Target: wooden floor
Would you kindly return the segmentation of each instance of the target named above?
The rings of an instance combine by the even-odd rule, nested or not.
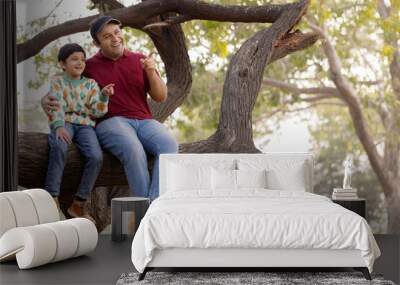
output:
[[[25,270],[19,270],[16,262],[9,262],[0,265],[0,285],[31,284],[115,284],[122,273],[135,271],[130,258],[131,243],[130,239],[119,243],[111,242],[111,235],[100,235],[98,244],[96,249],[88,255],[62,261],[57,263],[49,264],[36,268]]]
[[[112,242],[110,235],[100,235],[98,245],[95,251],[88,255],[28,270],[19,270],[15,262],[4,263],[0,265],[0,285],[33,284],[115,284],[119,277],[122,273],[135,271],[131,261],[130,254],[131,240],[127,240],[119,243]],[[398,285],[400,281],[400,237],[391,235],[375,235],[376,239],[382,252],[382,256],[376,262],[374,268],[374,272],[383,274],[385,278],[393,281]]]

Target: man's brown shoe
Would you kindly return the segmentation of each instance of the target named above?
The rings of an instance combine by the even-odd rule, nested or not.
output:
[[[74,218],[78,218],[78,217],[82,218],[86,218],[95,223],[95,222],[94,218],[89,215],[87,207],[87,202],[85,201],[79,201],[75,199],[74,198],[72,205],[68,208],[67,212],[70,217]]]

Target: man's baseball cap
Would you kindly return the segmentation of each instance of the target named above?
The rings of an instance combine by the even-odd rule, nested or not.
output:
[[[102,16],[101,16],[93,20],[90,24],[90,33],[93,39],[97,40],[97,39],[96,35],[101,31],[106,24],[110,23],[114,23],[120,25],[121,25],[121,22],[118,20],[110,16],[106,15]]]

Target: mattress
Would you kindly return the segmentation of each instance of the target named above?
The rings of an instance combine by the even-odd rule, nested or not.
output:
[[[380,252],[369,226],[362,217],[334,203],[326,197],[306,192],[296,191],[286,191],[259,189],[242,189],[238,191],[225,191],[209,194],[199,191],[170,192],[163,195],[154,201],[139,226],[132,244],[132,261],[136,269],[141,273],[152,259],[156,249],[182,248],[201,249],[235,248],[262,249],[308,249],[359,250],[367,267],[372,271],[374,260],[379,256]]]

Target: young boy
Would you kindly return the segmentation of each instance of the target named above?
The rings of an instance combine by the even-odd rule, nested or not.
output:
[[[67,211],[67,216],[74,217],[84,217],[94,221],[92,217],[87,213],[86,202],[97,178],[102,166],[102,151],[96,136],[95,128],[95,119],[104,115],[107,111],[108,99],[114,93],[113,84],[106,85],[101,92],[96,81],[82,76],[85,67],[86,53],[80,45],[73,43],[63,45],[59,51],[58,58],[59,64],[63,71],[62,75],[57,75],[51,78],[50,88],[50,92],[57,100],[60,105],[60,110],[52,112],[49,116],[49,123],[51,131],[49,135],[49,144],[50,148],[48,169],[45,184],[45,188],[54,198],[58,207],[58,198],[60,191],[60,186],[67,154],[68,145],[74,142],[82,154],[85,158],[85,164],[79,187],[71,206]]]

